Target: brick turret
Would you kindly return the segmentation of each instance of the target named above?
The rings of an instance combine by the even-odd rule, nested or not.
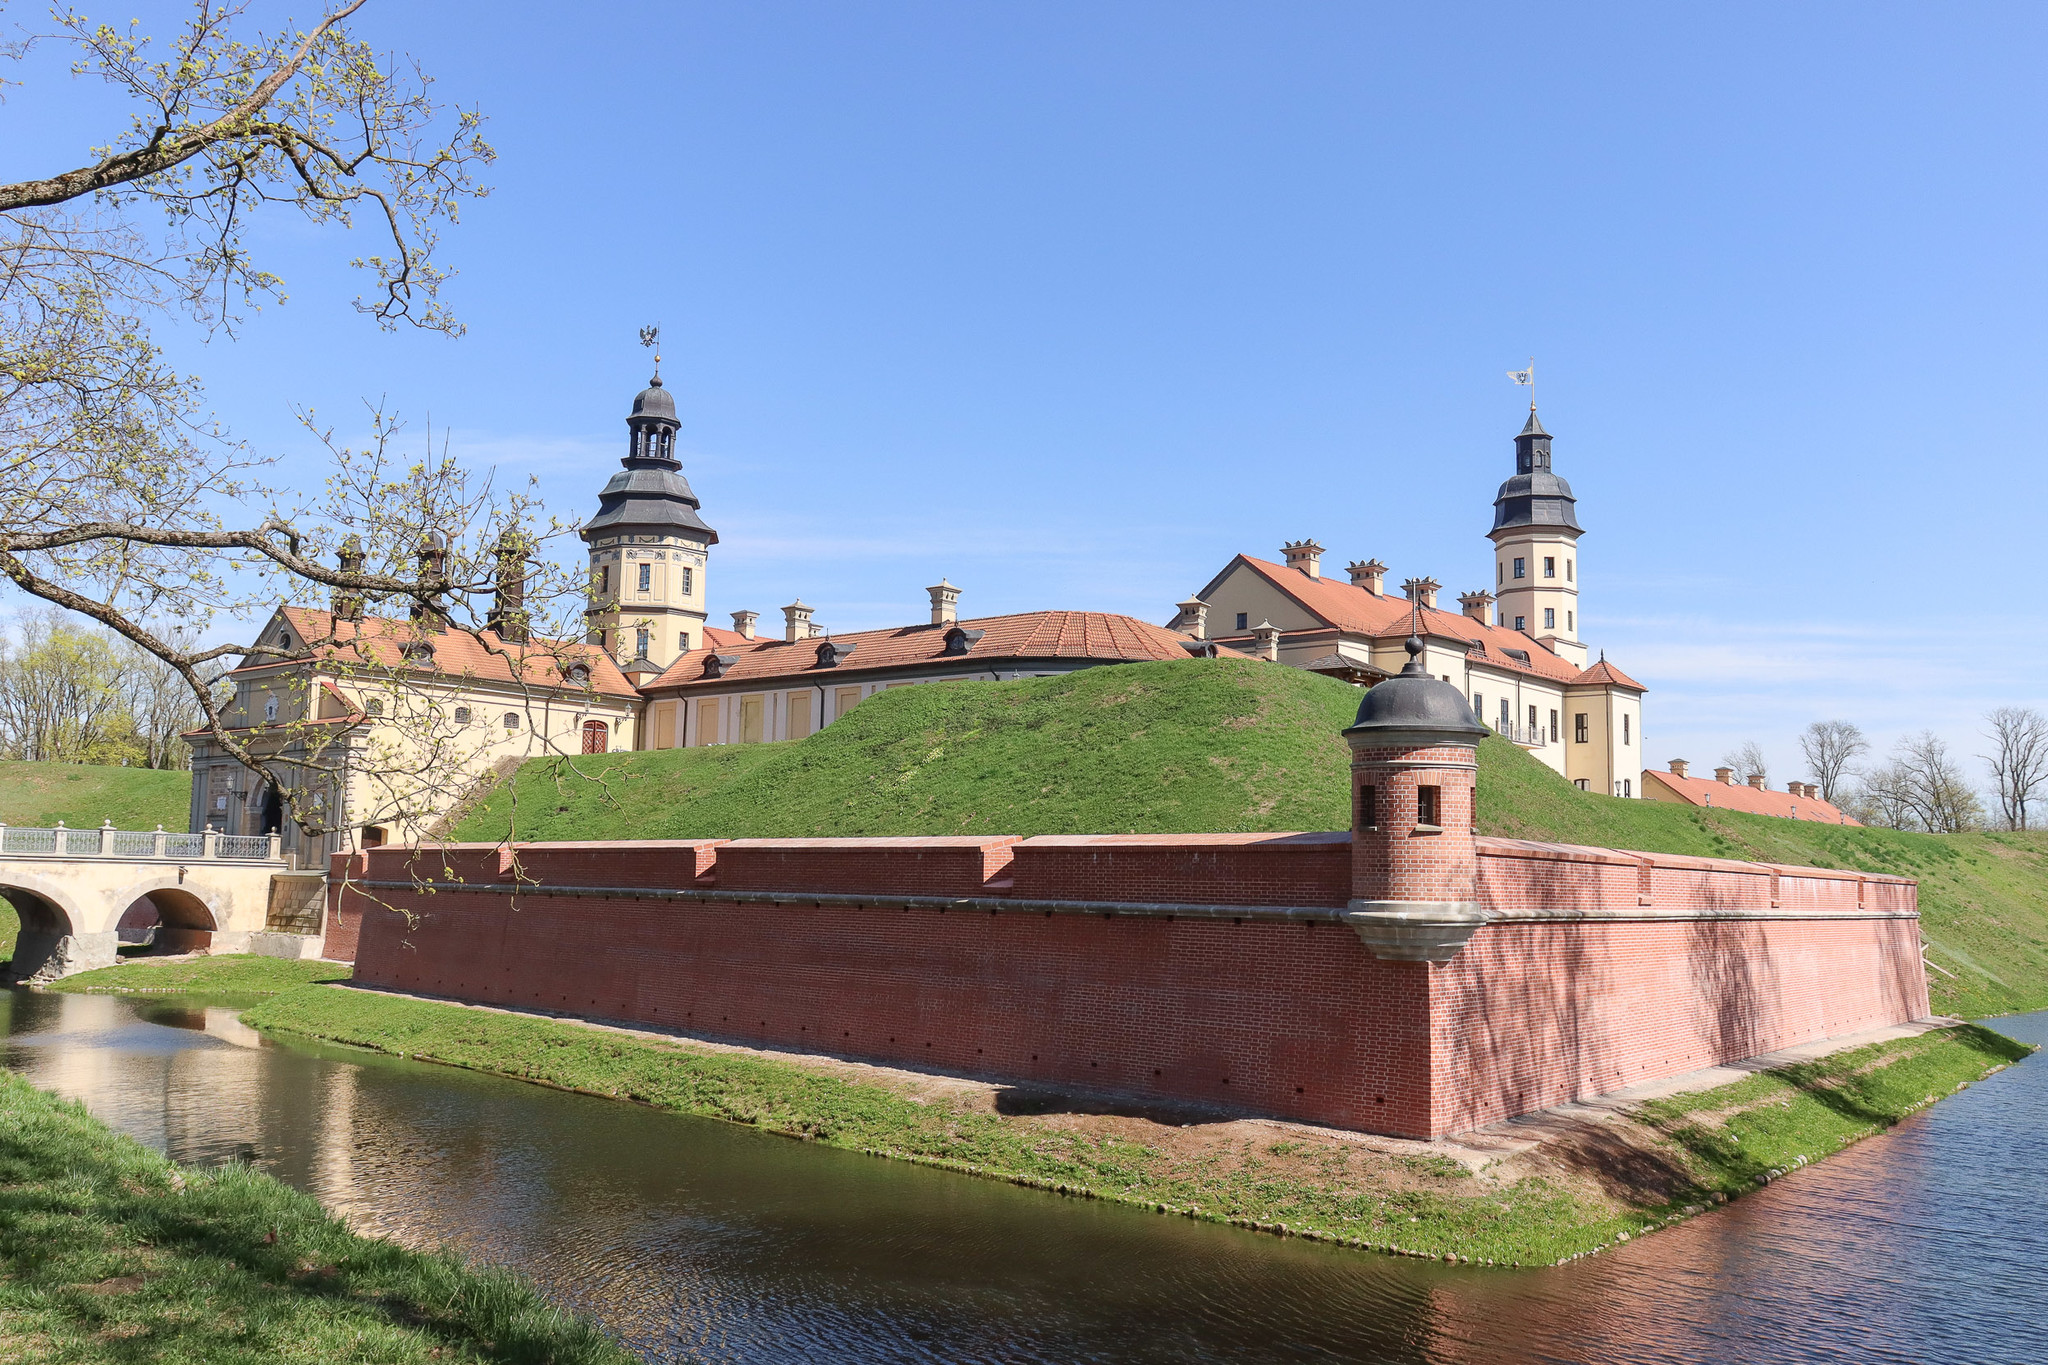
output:
[[[1484,921],[1476,900],[1476,856],[1473,835],[1477,743],[1486,733],[1459,690],[1429,675],[1421,663],[1422,642],[1412,635],[1406,645],[1411,660],[1401,674],[1367,691],[1354,724],[1343,732],[1352,752],[1352,898],[1347,918],[1377,957],[1390,960],[1446,962]]]

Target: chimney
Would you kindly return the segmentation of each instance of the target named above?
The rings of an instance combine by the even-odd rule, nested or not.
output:
[[[1671,773],[1680,778],[1686,778],[1688,774],[1689,764],[1687,760],[1678,759],[1669,761],[1669,768]]]
[[[338,620],[360,622],[364,615],[364,597],[351,589],[336,589],[332,599],[332,614]],[[338,558],[338,567],[343,574],[359,574],[363,571],[364,555],[361,539],[352,533],[341,545]]]
[[[751,610],[739,610],[731,613],[734,631],[748,641],[756,638],[756,623],[760,614]]]
[[[1748,774],[1746,780],[1748,785],[1757,790],[1766,790],[1766,778],[1764,774]]]
[[[1178,612],[1170,628],[1184,632],[1198,639],[1207,639],[1206,625],[1208,606],[1204,601],[1194,596],[1177,604]]]
[[[1354,562],[1347,566],[1351,583],[1375,595],[1382,595],[1384,577],[1387,572],[1387,566],[1376,559],[1363,562]]]
[[[1818,784],[1813,784],[1809,783],[1804,786],[1804,795],[1807,799],[1814,800],[1820,799]]]
[[[957,603],[961,590],[942,577],[941,582],[928,588],[931,607],[931,625],[951,624],[957,621]]]
[[[804,604],[799,599],[781,609],[785,617],[785,640],[791,642],[810,638],[812,631],[811,624],[812,608]]]
[[[1263,659],[1278,662],[1278,648],[1281,632],[1267,620],[1253,630],[1254,643],[1253,652]]]
[[[1734,769],[1726,767],[1718,767],[1714,770],[1716,781],[1726,785],[1734,785]]]
[[[1288,567],[1299,569],[1311,578],[1320,578],[1320,559],[1326,548],[1310,538],[1297,542],[1284,543],[1283,554]]]
[[[496,590],[491,611],[486,623],[505,643],[524,644],[529,633],[528,618],[524,605],[526,542],[518,532],[508,526],[502,533],[497,544]]]
[[[1787,791],[1794,796],[1800,796],[1804,794],[1804,784],[1797,781],[1791,781],[1787,783]]]
[[[438,532],[429,532],[422,541],[418,553],[418,581],[423,596],[415,598],[410,613],[411,617],[424,630],[441,631],[447,627],[447,618],[441,600],[440,580],[445,579],[447,559],[446,541]]]
[[[1461,595],[1459,601],[1464,615],[1484,625],[1490,622],[1490,608],[1495,600],[1494,596],[1489,592],[1482,590]]]
[[[1419,600],[1421,606],[1427,609],[1435,609],[1437,605],[1437,594],[1441,587],[1440,583],[1431,578],[1423,578],[1406,580],[1403,585],[1404,592],[1413,600]]]

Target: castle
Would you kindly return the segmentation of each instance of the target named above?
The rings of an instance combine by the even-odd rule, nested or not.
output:
[[[1579,623],[1579,526],[1571,487],[1551,470],[1551,437],[1532,413],[1515,441],[1515,470],[1493,502],[1494,588],[1461,596],[1462,615],[1438,609],[1436,580],[1416,577],[1390,596],[1379,560],[1351,564],[1348,583],[1321,574],[1322,546],[1308,539],[1283,547],[1284,565],[1238,554],[1164,626],[1105,611],[1049,610],[961,618],[960,589],[945,580],[929,587],[929,620],[883,629],[827,633],[800,599],[783,607],[780,635],[758,633],[759,612],[732,610],[729,630],[710,621],[712,549],[719,543],[675,451],[680,426],[673,397],[656,374],[630,405],[625,453],[580,533],[588,558],[587,638],[575,642],[526,640],[520,580],[503,581],[488,629],[471,634],[424,610],[401,622],[365,614],[362,599],[339,596],[329,610],[283,605],[257,636],[262,650],[234,669],[229,723],[284,765],[301,802],[338,815],[330,834],[309,838],[285,818],[284,792],[265,788],[204,732],[194,732],[193,830],[282,834],[286,851],[307,865],[338,851],[434,835],[466,794],[539,752],[589,753],[792,740],[808,736],[882,690],[949,680],[1011,680],[1108,664],[1241,654],[1327,674],[1369,688],[1394,675],[1412,629],[1426,673],[1457,688],[1481,720],[1585,789],[1636,797],[1645,689],[1603,658],[1589,665]]]

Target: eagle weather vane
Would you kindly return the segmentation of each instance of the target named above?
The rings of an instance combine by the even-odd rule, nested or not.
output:
[[[1531,357],[1527,369],[1508,371],[1508,376],[1516,385],[1528,388],[1530,392],[1531,412],[1535,411],[1535,371],[1533,357]]]
[[[660,325],[658,324],[643,326],[639,329],[639,339],[642,346],[654,349],[654,371],[653,384],[660,384],[659,368],[661,357],[659,346],[660,334]]]

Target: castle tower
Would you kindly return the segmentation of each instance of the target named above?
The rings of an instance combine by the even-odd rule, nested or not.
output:
[[[1495,500],[1495,520],[1489,535],[1496,547],[1499,625],[1523,631],[1565,659],[1582,667],[1588,663],[1588,652],[1579,635],[1577,542],[1582,532],[1575,515],[1575,499],[1567,482],[1551,471],[1551,436],[1543,429],[1533,405],[1527,423],[1516,439],[1516,473],[1502,484]]]
[[[1484,921],[1476,899],[1477,866],[1474,839],[1477,743],[1489,732],[1474,715],[1460,689],[1429,674],[1421,663],[1422,640],[1412,635],[1405,644],[1410,660],[1401,673],[1367,690],[1353,725],[1342,732],[1352,752],[1352,897],[1345,917],[1376,958],[1397,961],[1443,962],[1451,959]]]
[[[642,657],[663,669],[684,652],[704,645],[707,552],[719,537],[699,516],[700,503],[684,477],[673,447],[678,424],[673,399],[656,372],[649,386],[637,395],[627,418],[630,449],[600,495],[600,512],[578,532],[589,548],[589,637],[625,664]]]

